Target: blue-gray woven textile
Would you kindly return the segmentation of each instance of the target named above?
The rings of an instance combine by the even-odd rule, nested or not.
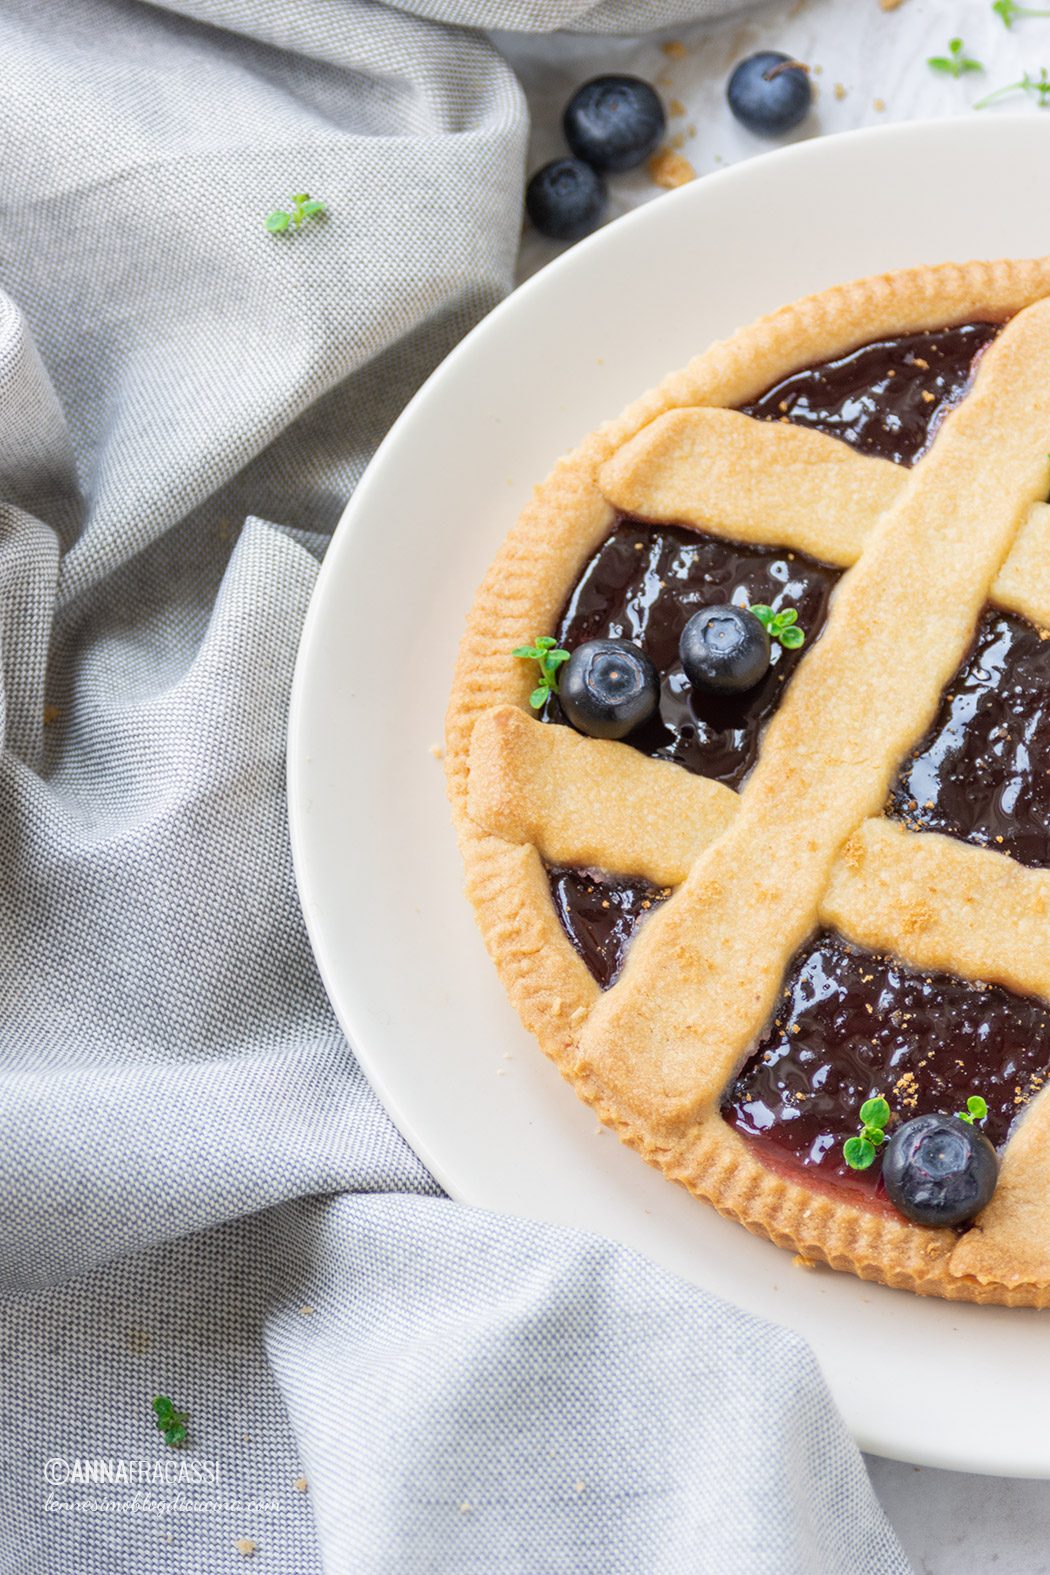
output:
[[[0,712],[0,1479],[1,1575],[199,1575],[251,1565],[281,1575],[525,1575],[708,1572],[719,1575],[893,1575],[906,1566],[808,1350],[796,1337],[746,1318],[605,1241],[464,1209],[444,1197],[367,1088],[321,990],[300,919],[289,856],[283,765],[288,694],[299,631],[327,537],[378,440],[408,396],[455,341],[511,287],[519,227],[527,111],[513,74],[485,36],[454,25],[628,27],[730,10],[729,0],[383,5],[367,0],[185,0],[168,8],[122,0],[6,0],[0,11]],[[305,185],[330,211],[290,245],[264,233],[263,215]],[[155,1394],[189,1413],[189,1446],[169,1450],[150,1413]],[[172,1464],[218,1471],[211,1484],[152,1482],[148,1471]],[[101,1459],[146,1477],[102,1485],[79,1481]]]

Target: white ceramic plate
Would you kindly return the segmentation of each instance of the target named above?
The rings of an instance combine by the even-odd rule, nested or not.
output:
[[[1050,252],[1050,118],[1033,114],[890,127],[799,144],[706,178],[619,220],[536,276],[482,323],[441,366],[394,426],[356,492],[329,550],[303,635],[290,726],[290,799],[295,859],[306,918],[330,998],[366,1072],[402,1132],[456,1199],[608,1234],[749,1311],[797,1328],[811,1341],[848,1423],[865,1449],[934,1466],[1050,1477],[1050,1315],[926,1301],[826,1271],[811,1273],[667,1182],[604,1133],[519,1026],[484,952],[465,899],[439,764],[435,757],[458,638],[477,583],[530,491],[563,451],[713,339],[797,296],[859,275],[918,263]]]

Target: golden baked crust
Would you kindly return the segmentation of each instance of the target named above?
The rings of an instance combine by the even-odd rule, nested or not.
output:
[[[461,647],[447,721],[446,775],[471,897],[485,941],[522,1020],[600,1118],[650,1162],[749,1228],[813,1260],[924,1294],[1013,1305],[1050,1306],[1050,1099],[1038,1097],[1008,1145],[994,1201],[965,1236],[922,1228],[833,1188],[809,1186],[769,1168],[719,1116],[719,1098],[764,1026],[792,955],[821,922],[911,962],[1050,996],[1050,946],[1043,938],[1050,874],[1024,869],[1004,855],[888,824],[879,817],[896,766],[929,723],[988,597],[1050,627],[1050,315],[1050,259],[931,267],[859,281],[791,305],[714,346],[563,458],[523,512],[479,590]],[[740,795],[635,752],[528,719],[529,672],[508,653],[556,624],[567,594],[620,509],[755,542],[775,517],[778,543],[851,568],[837,588],[825,632],[800,666],[764,736],[758,762]],[[733,411],[787,374],[878,338],[971,320],[1012,320],[982,358],[973,389],[911,472],[856,454],[835,440]],[[565,936],[549,896],[542,858],[641,875],[677,890],[637,931],[619,980],[603,994]],[[775,928],[759,922],[774,891],[792,891],[790,911]],[[557,782],[558,793],[535,794],[538,781]]]

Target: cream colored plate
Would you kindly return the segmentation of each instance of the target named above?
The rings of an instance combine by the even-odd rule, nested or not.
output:
[[[328,554],[303,635],[290,724],[289,775],[293,845],[304,910],[326,987],[361,1064],[399,1127],[450,1193],[465,1202],[597,1231],[621,1240],[720,1296],[799,1330],[811,1341],[847,1421],[865,1449],[935,1467],[1050,1477],[1050,1314],[928,1302],[828,1272],[809,1273],[668,1183],[604,1134],[520,1028],[484,953],[461,889],[461,873],[436,758],[456,645],[477,582],[535,482],[563,450],[709,342],[783,302],[854,276],[925,262],[1050,252],[1050,211],[1043,178],[1050,165],[1050,116],[1028,115],[895,126],[802,143],[710,176],[616,222],[545,269],[481,324],[440,367],[389,434],[348,507]]]

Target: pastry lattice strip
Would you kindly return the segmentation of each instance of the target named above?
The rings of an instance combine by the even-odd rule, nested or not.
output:
[[[717,536],[755,544],[768,544],[771,520],[776,520],[777,544],[845,569],[857,562],[883,514],[903,496],[912,473],[886,460],[860,455],[840,439],[784,423],[760,421],[736,412],[711,407],[673,410],[655,420],[621,448],[599,473],[603,494],[616,508],[649,522],[688,525]],[[1037,500],[1029,509],[1012,546],[991,586],[988,600],[1050,628],[1050,504]]]
[[[473,820],[507,841],[533,845],[547,862],[600,869],[673,887],[683,883],[701,853],[719,839],[737,810],[739,801],[733,790],[669,763],[649,759],[628,745],[587,739],[563,727],[552,727],[526,717],[516,706],[496,707],[477,723],[472,744],[469,806]],[[1007,856],[936,833],[914,832],[879,816],[864,821],[840,850],[819,905],[818,921],[872,951],[892,953],[911,967],[944,971],[1050,999],[1050,948],[1047,944],[1050,870],[1029,869]],[[556,795],[543,790],[552,782],[559,784]]]

